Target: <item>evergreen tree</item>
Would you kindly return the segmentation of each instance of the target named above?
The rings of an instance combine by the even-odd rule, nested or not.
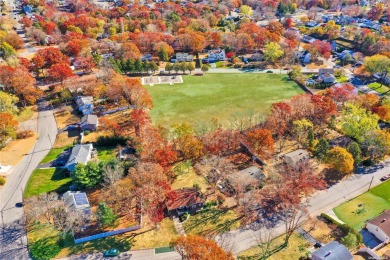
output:
[[[314,155],[320,160],[324,160],[330,148],[329,144],[327,140],[323,138],[322,137],[319,141],[319,143],[315,146]]]
[[[96,214],[97,219],[100,226],[104,227],[115,226],[115,224],[118,218],[114,213],[106,204],[106,203],[103,202],[99,204]]]
[[[355,166],[360,164],[362,161],[362,160],[361,156],[362,152],[357,142],[352,142],[348,144],[347,149],[348,152],[351,153],[354,159],[354,162]]]

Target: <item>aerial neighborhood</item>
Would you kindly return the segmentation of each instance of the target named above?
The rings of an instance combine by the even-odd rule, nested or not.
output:
[[[390,2],[385,0],[321,0],[317,1],[271,0],[178,1],[162,0],[135,1],[125,0],[0,0],[0,259],[98,259],[173,260],[292,259],[335,260],[390,259]]]

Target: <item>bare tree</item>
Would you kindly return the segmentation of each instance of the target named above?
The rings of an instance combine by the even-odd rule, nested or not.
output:
[[[254,237],[260,252],[259,251],[259,255],[260,259],[267,259],[271,253],[271,252],[273,248],[273,240],[276,236],[274,228],[272,224],[268,220],[264,219],[258,225],[259,229],[258,230],[253,232]]]
[[[103,167],[103,176],[104,184],[108,186],[112,186],[123,177],[124,173],[124,169],[120,162],[116,162],[112,163],[109,163]]]
[[[287,246],[290,238],[294,231],[301,225],[303,220],[307,219],[309,216],[307,210],[303,204],[296,205],[292,204],[287,204],[283,206],[283,210],[281,213],[282,219],[284,223],[285,227],[286,234],[285,235],[285,243],[284,241],[285,246]]]
[[[51,192],[53,193],[43,194],[29,198],[26,200],[26,204],[30,209],[27,215],[28,219],[43,219],[49,224],[53,224],[53,210],[59,205],[60,201],[58,196],[57,193]]]

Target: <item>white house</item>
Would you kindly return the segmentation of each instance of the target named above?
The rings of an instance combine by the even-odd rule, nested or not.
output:
[[[377,238],[383,242],[390,242],[390,210],[387,210],[375,218],[367,222],[366,228],[370,233],[374,234]]]
[[[219,50],[209,50],[208,53],[208,58],[210,59],[214,59],[220,61],[224,61],[226,57],[225,52],[226,51],[222,50],[218,49]]]
[[[80,163],[86,165],[89,160],[91,160],[92,156],[93,145],[91,144],[76,144],[72,149],[71,154],[65,166],[68,170],[73,172],[74,171],[77,164]]]

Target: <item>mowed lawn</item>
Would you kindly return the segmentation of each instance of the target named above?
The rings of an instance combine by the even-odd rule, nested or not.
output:
[[[339,219],[346,223],[357,230],[360,230],[366,221],[376,217],[385,210],[390,209],[390,180],[373,188],[369,191],[347,202],[340,205],[333,209]],[[360,203],[363,209],[361,213],[358,213],[359,205]]]
[[[184,83],[172,85],[162,85],[146,86],[153,99],[154,107],[151,112],[151,116],[154,124],[158,124],[167,127],[176,123],[190,123],[194,125],[201,123],[208,123],[215,118],[225,126],[233,114],[244,114],[248,112],[261,113],[266,113],[272,103],[287,99],[298,94],[303,93],[303,90],[296,84],[288,79],[287,75],[271,74],[207,74],[203,76],[193,76],[191,75],[183,77]]]
[[[64,192],[68,190],[73,180],[65,175],[66,170],[58,168],[50,168],[48,169],[38,169],[34,170],[27,184],[24,194],[25,197],[28,197],[44,193],[48,193],[53,191],[60,192]]]

